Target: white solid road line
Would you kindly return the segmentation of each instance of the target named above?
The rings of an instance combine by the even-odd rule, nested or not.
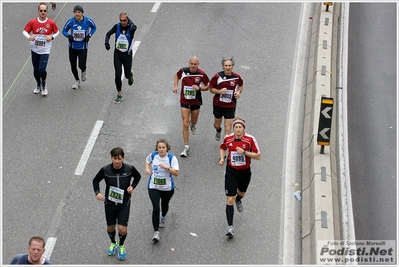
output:
[[[158,9],[161,4],[161,2],[155,2],[155,3],[151,11],[152,13],[156,13]]]
[[[55,245],[57,238],[53,237],[49,237],[46,242],[45,249],[45,253],[44,251],[43,257],[44,257],[49,260],[50,260],[51,254]]]
[[[132,47],[133,53],[133,59],[134,57],[134,56],[140,44],[140,41],[135,41],[133,44],[133,49]]]
[[[86,165],[97,138],[104,121],[100,120],[98,120],[95,125],[91,135],[88,141],[85,149],[82,155],[79,163],[75,171],[75,175],[82,175]]]
[[[142,41],[134,41],[132,49],[132,55],[134,59],[134,56],[141,42]],[[123,81],[125,76],[124,72],[124,68],[122,68],[121,82],[122,81]],[[133,65],[132,68],[133,70]]]

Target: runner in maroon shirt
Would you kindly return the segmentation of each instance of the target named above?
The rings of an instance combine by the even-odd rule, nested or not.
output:
[[[221,125],[223,117],[224,117],[225,136],[231,133],[231,127],[235,114],[237,100],[240,96],[243,89],[243,81],[240,75],[234,72],[233,73],[234,62],[233,57],[229,59],[223,59],[222,62],[223,71],[216,73],[211,80],[210,85],[210,92],[214,94],[213,100],[213,104],[214,126],[216,130],[216,134],[215,139],[219,142],[221,135]]]
[[[181,80],[180,105],[183,124],[183,137],[185,146],[183,152],[179,155],[182,157],[187,157],[190,151],[189,142],[189,127],[190,125],[191,132],[194,136],[196,129],[196,124],[198,120],[200,108],[202,104],[202,98],[201,91],[207,91],[209,87],[209,79],[206,73],[197,67],[200,65],[198,56],[192,56],[189,61],[189,67],[183,67],[174,75],[174,87],[173,92],[178,94],[178,85],[180,78]]]
[[[234,118],[232,123],[234,132],[224,137],[224,139],[220,147],[220,154],[219,165],[223,167],[226,149],[228,151],[225,178],[225,193],[227,197],[226,210],[226,214],[228,226],[226,235],[233,238],[234,232],[233,224],[234,206],[235,201],[237,209],[240,213],[243,209],[241,200],[245,195],[251,179],[251,171],[250,169],[251,159],[261,160],[261,152],[255,137],[245,132],[245,120],[239,117]]]

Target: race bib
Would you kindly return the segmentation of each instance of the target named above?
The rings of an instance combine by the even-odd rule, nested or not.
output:
[[[184,86],[183,91],[185,99],[195,99],[196,93],[195,89],[194,89],[190,86]]]
[[[46,44],[46,36],[36,36],[35,39],[35,46],[38,48],[44,48]]]
[[[228,90],[227,89],[226,94],[221,94],[220,97],[219,101],[220,100],[222,102],[227,103],[231,103],[232,101],[233,94],[233,90]]]
[[[234,151],[232,151],[231,154],[231,165],[234,166],[244,166],[246,163],[246,159],[245,155],[239,154],[238,152]]]
[[[157,165],[154,165],[153,168],[153,183],[156,189],[157,188],[166,188],[167,186],[167,176],[166,171]]]
[[[124,190],[113,186],[110,186],[108,198],[109,200],[114,202],[117,203],[121,203],[123,202]]]
[[[163,186],[161,185],[166,185],[166,178],[160,177],[154,177],[154,183],[155,185],[159,185]]]
[[[85,36],[85,30],[77,30],[73,31],[73,37],[75,41],[80,41],[84,40]]]
[[[116,42],[116,49],[120,50],[121,52],[125,52],[127,51],[129,47],[129,43],[125,35],[121,34],[118,38]]]

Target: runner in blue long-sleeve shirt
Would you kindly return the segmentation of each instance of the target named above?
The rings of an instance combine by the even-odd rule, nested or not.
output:
[[[69,55],[69,59],[72,73],[75,79],[75,83],[72,85],[72,89],[78,89],[80,86],[80,80],[77,68],[77,62],[79,58],[79,68],[81,71],[81,79],[83,83],[86,79],[87,74],[86,70],[87,66],[86,67],[88,48],[88,43],[91,37],[96,31],[96,26],[94,22],[91,18],[87,16],[83,16],[84,9],[80,5],[76,5],[73,10],[74,16],[68,20],[63,28],[62,33],[64,36],[68,38]]]

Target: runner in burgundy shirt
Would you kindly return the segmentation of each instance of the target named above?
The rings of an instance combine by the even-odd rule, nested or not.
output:
[[[196,124],[198,120],[200,108],[202,104],[202,98],[201,91],[207,91],[209,87],[209,79],[206,73],[197,67],[200,65],[198,56],[192,56],[189,61],[189,67],[183,67],[174,75],[174,87],[173,92],[178,94],[178,85],[180,78],[181,80],[180,105],[183,124],[183,138],[185,146],[183,152],[179,155],[182,157],[187,157],[190,149],[189,144],[189,125],[192,134],[194,135],[196,130]]]
[[[220,146],[220,154],[219,165],[223,167],[226,149],[228,151],[225,178],[225,192],[227,197],[226,210],[226,214],[228,226],[226,235],[233,238],[234,232],[233,224],[234,206],[235,201],[237,209],[240,213],[243,209],[241,200],[245,195],[251,179],[251,171],[250,169],[251,159],[261,160],[261,152],[255,137],[245,132],[245,120],[239,117],[235,117],[232,124],[234,132],[224,137],[223,141]]]
[[[231,128],[232,122],[235,116],[235,112],[236,108],[237,100],[240,96],[243,89],[243,81],[240,75],[234,72],[233,73],[234,62],[233,57],[229,59],[223,59],[222,62],[223,71],[216,73],[211,80],[210,85],[210,92],[214,94],[213,100],[213,104],[214,126],[216,130],[216,135],[215,137],[216,141],[219,141],[221,136],[221,125],[223,116],[225,120],[224,122],[225,130],[225,136],[231,133]]]

